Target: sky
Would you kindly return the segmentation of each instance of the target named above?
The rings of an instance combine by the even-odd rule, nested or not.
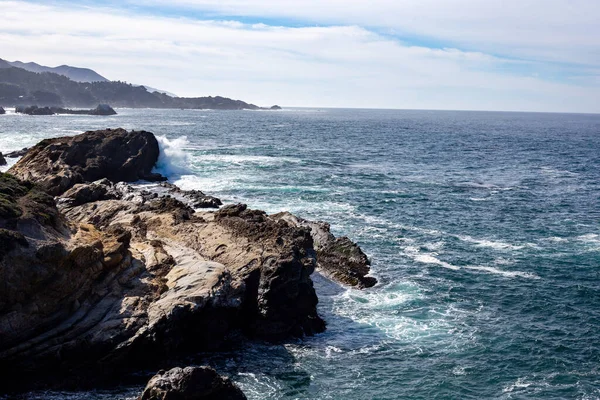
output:
[[[55,66],[63,64],[90,68],[110,79],[146,85],[187,97],[217,95],[239,99],[263,106],[278,104],[284,106],[521,111],[600,113],[600,0],[310,0],[210,0],[0,1],[0,58]]]

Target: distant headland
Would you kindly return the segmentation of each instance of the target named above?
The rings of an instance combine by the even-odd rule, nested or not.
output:
[[[239,100],[216,96],[186,98],[173,96],[157,90],[120,81],[110,81],[92,70],[66,66],[51,68],[32,63],[10,62],[0,59],[0,105],[14,107],[36,104],[41,107],[76,108],[93,108],[100,104],[109,104],[113,107],[138,108],[160,108],[238,110],[279,110],[280,106],[262,107]]]

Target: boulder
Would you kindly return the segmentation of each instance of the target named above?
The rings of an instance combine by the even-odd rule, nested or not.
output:
[[[130,182],[142,179],[154,181],[166,179],[160,175],[152,173],[152,169],[158,158],[159,152],[158,142],[152,133],[143,131],[127,131],[123,129],[108,129],[100,131],[91,131],[72,137],[66,137],[44,140],[29,150],[23,158],[10,169],[10,173],[22,179],[36,182],[53,195],[60,195],[78,183],[91,182],[104,178],[117,182],[121,181]]]
[[[220,376],[214,369],[207,367],[187,367],[185,368],[174,368],[168,371],[161,371],[151,378],[138,400],[245,400],[246,397],[239,388],[228,379]]]
[[[7,164],[6,160],[1,152],[0,153],[0,166],[6,165]]]

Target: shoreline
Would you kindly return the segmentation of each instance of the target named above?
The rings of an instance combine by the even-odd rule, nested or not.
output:
[[[36,182],[35,189],[16,189],[29,184],[4,178],[11,193],[24,193],[15,198],[14,213],[0,220],[0,225],[14,238],[0,260],[7,269],[7,279],[11,286],[30,294],[29,301],[10,291],[4,299],[5,312],[0,315],[0,325],[10,322],[2,340],[5,345],[0,350],[0,370],[19,381],[19,375],[26,371],[43,382],[82,369],[77,378],[90,382],[141,368],[167,365],[191,352],[206,349],[218,349],[229,334],[238,332],[249,338],[278,341],[322,332],[326,325],[316,312],[317,297],[310,276],[318,266],[340,282],[362,287],[374,284],[374,279],[359,281],[368,271],[369,262],[358,246],[346,238],[336,238],[330,233],[328,224],[305,221],[287,213],[269,215],[239,204],[228,204],[213,212],[196,211],[189,206],[220,207],[220,201],[199,191],[184,191],[171,184],[155,184],[159,191],[135,187],[140,177],[160,181],[166,179],[151,171],[159,156],[157,140],[150,132],[106,130],[85,133],[77,136],[45,140],[33,147],[10,168],[9,174]],[[35,270],[51,272],[55,277],[52,283],[41,286],[22,274],[23,262],[36,265]],[[114,370],[106,377],[90,361],[98,357]],[[47,190],[56,200],[50,201],[33,190]],[[57,369],[55,351],[60,352],[61,368]],[[112,182],[129,179],[134,185]],[[58,316],[52,311],[57,307],[63,310]],[[50,343],[45,338],[50,334],[55,337]],[[105,149],[120,148],[117,154]]]

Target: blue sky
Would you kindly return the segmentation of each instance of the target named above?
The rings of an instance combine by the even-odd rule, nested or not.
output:
[[[600,2],[593,0],[375,0],[368,1],[316,0],[293,1],[277,0],[220,0],[30,1],[0,1],[0,59],[34,61],[47,65],[67,64],[92,68],[108,78],[149,85],[185,96],[222,95],[263,105],[280,104],[286,106],[501,110],[536,111],[600,112]]]

